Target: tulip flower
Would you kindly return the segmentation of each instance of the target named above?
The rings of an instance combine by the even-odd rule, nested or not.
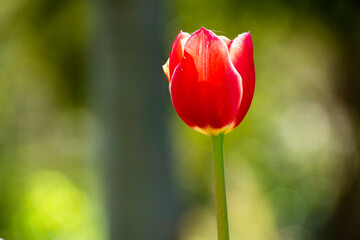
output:
[[[179,33],[174,42],[170,53],[170,57],[163,67],[163,69],[169,81],[169,88],[172,101],[176,111],[180,117],[187,125],[200,132],[209,135],[217,135],[220,133],[228,133],[238,126],[244,118],[249,109],[254,94],[255,78],[255,73],[253,55],[253,47],[250,32],[243,33],[233,40],[230,40],[223,36],[219,36],[204,28],[202,28],[191,35],[184,32]]]
[[[187,125],[196,130],[212,137],[214,158],[216,204],[218,235],[218,240],[229,240],[226,196],[224,162],[224,136],[235,128],[241,123],[248,111],[253,98],[255,83],[255,73],[253,55],[253,46],[250,32],[240,34],[233,41],[223,36],[219,36],[204,28],[202,28],[191,35],[181,31],[177,36],[172,46],[169,58],[163,68],[169,82],[169,89],[174,107],[179,116]]]

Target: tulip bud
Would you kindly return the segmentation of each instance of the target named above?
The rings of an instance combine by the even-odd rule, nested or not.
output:
[[[255,82],[255,73],[253,55],[253,46],[250,32],[243,33],[233,40],[230,40],[223,36],[219,36],[204,28],[202,28],[191,35],[181,31],[176,38],[172,46],[169,59],[163,67],[163,69],[169,81],[169,88],[173,104],[176,111],[180,117],[187,125],[196,130],[207,135],[217,135],[220,133],[228,133],[238,126],[245,116],[251,104],[254,92]]]

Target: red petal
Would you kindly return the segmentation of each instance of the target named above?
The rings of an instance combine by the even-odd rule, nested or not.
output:
[[[212,32],[202,28],[193,34],[186,43],[184,51],[184,56],[175,70],[172,77],[171,88],[171,95],[174,106],[178,114],[185,123],[196,130],[203,129],[201,131],[211,135],[218,130],[227,127],[233,122],[238,111],[242,93],[241,82],[241,78],[231,62],[228,49],[225,43]]]
[[[184,46],[187,40],[189,39],[190,35],[188,33],[180,31],[180,32],[177,36],[172,46],[170,54],[169,68],[170,80],[171,78],[173,73],[180,61],[183,56],[184,48]]]
[[[241,76],[242,80],[243,94],[239,110],[236,116],[235,120],[232,125],[232,129],[239,125],[242,120],[243,120],[249,109],[253,98],[255,86],[255,71],[253,55],[253,45],[251,37],[250,32],[246,32],[241,34],[235,39],[233,41],[230,48],[230,54],[231,60],[233,64]]]

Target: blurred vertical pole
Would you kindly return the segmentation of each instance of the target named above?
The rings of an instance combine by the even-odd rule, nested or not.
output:
[[[168,98],[168,84],[162,72],[162,65],[166,60],[162,52],[163,26],[163,2],[159,0],[93,0],[95,4],[96,21],[95,32],[92,47],[91,77],[93,80],[90,95],[100,117],[105,134],[102,148],[105,180],[107,187],[107,204],[110,240],[176,240],[174,228],[176,215],[176,202],[171,190],[170,162],[169,155],[169,142],[167,138],[165,117]]]

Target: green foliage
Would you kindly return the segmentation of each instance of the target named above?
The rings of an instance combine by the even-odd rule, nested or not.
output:
[[[93,122],[91,114],[84,110],[84,98],[83,94],[85,41],[87,28],[85,24],[85,12],[89,9],[85,1],[16,1],[6,0],[1,2],[0,19],[0,126],[0,238],[17,240],[46,239],[103,239],[103,226],[105,225],[99,209],[101,198],[93,194],[97,180],[86,180],[88,176],[97,179],[93,171],[92,158],[93,152],[89,150],[87,138]]]

